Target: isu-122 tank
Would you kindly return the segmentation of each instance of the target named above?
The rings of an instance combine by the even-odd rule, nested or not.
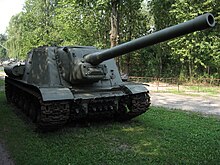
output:
[[[44,46],[36,48],[29,52],[25,64],[10,64],[4,68],[6,74],[5,81],[5,89],[7,101],[14,104],[18,107],[35,123],[41,128],[58,127],[70,122],[93,120],[102,120],[107,118],[119,120],[129,120],[144,113],[149,108],[150,102],[149,92],[145,85],[128,82],[123,82],[113,58],[133,51],[152,45],[193,32],[215,26],[215,21],[212,14],[208,13],[194,19],[156,32],[106,50],[100,50],[92,46]]]

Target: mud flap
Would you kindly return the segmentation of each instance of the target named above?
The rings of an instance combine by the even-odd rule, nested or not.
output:
[[[40,91],[42,96],[43,101],[49,101],[64,100],[69,100],[74,98],[73,94],[71,92],[68,88],[39,88]]]
[[[126,93],[131,94],[146,93],[150,92],[149,91],[145,86],[140,84],[141,85],[135,84],[136,85],[130,84],[132,85],[123,85],[124,89],[125,89]]]

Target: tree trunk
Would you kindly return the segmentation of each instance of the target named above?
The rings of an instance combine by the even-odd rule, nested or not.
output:
[[[111,26],[110,37],[111,47],[113,47],[117,45],[118,45],[119,33],[119,21],[118,10],[119,0],[112,0],[111,3],[112,7],[111,18],[110,17],[111,22]],[[120,57],[116,57],[116,62],[119,69],[120,71],[119,65],[120,67]]]
[[[119,26],[118,17],[118,1],[116,0],[112,0],[112,4],[111,2],[112,6],[111,19],[111,28],[110,35],[111,47],[113,47],[117,45],[118,43],[118,31],[119,27],[118,24]]]
[[[125,69],[124,73],[128,76],[129,76],[130,70],[131,64],[130,66],[131,62],[131,53],[128,53],[126,56],[126,60]],[[129,19],[129,32],[128,41],[130,41],[132,37],[132,35],[131,22]]]

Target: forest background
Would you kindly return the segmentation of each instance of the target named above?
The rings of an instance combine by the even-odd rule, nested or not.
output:
[[[217,24],[215,28],[193,33],[185,36],[152,46],[143,49],[118,58],[117,63],[120,69],[121,73],[125,73],[131,76],[164,77],[193,78],[197,77],[220,78],[220,26],[218,23],[220,20],[220,0],[136,0],[26,0],[25,4],[22,11],[11,18],[6,34],[0,34],[0,44],[5,47],[0,47],[0,58],[3,59],[8,57],[21,59],[25,59],[28,52],[33,48],[44,45],[72,45],[95,46],[99,48],[108,48],[154,32],[159,30],[194,18],[199,15],[210,12],[215,16]]]

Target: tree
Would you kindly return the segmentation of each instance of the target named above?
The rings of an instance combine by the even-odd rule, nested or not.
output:
[[[147,32],[150,28],[151,22],[151,17],[149,17],[149,12],[147,8],[142,8],[144,4],[142,0],[128,0],[124,1],[120,1],[119,8],[118,13],[119,11],[119,21],[120,19],[119,26],[119,43],[122,43],[127,42],[147,34]],[[124,56],[120,57],[120,64],[121,72],[125,73],[128,75],[135,75],[135,72],[140,74],[141,72],[136,71],[139,67],[138,66],[133,64],[139,64],[141,65],[143,61],[140,61],[139,58],[142,54],[143,50],[142,51],[138,51],[130,53]]]
[[[66,0],[68,1],[63,1],[59,2],[56,10],[57,14],[56,18],[56,25],[60,33],[60,37],[64,40],[63,44],[68,45],[92,45],[103,48],[104,47],[109,47],[110,42],[109,41],[109,30],[110,24],[108,20],[109,18],[109,13],[107,9],[107,5],[101,1],[100,3],[95,1],[70,1]]]
[[[177,58],[180,62],[181,66],[180,68],[184,75],[191,77],[202,75],[213,75],[213,74],[217,75],[219,72],[219,67],[216,67],[219,65],[220,57],[219,47],[220,45],[220,36],[219,32],[220,30],[219,25],[213,29],[206,30],[201,32],[194,32],[194,33],[174,40],[169,42],[169,44],[172,48],[172,55]],[[220,2],[216,0],[201,0],[203,1],[195,0],[176,0],[174,4],[173,3],[172,8],[169,13],[174,16],[177,23],[194,18],[198,15],[208,12],[210,12],[218,16],[216,19],[219,20],[220,10]]]
[[[3,34],[0,34],[0,60],[3,59],[5,59],[7,56],[7,47],[6,49],[5,44],[7,40],[7,36]]]
[[[145,30],[146,29],[146,25],[143,13],[140,12],[142,0],[125,0],[109,0],[91,1],[85,0],[81,1],[77,0],[73,1],[60,1],[58,5],[57,12],[57,26],[61,32],[61,36],[64,40],[65,44],[69,44],[92,45],[96,46],[100,48],[107,48],[115,46],[118,44],[129,41],[133,39],[141,36],[146,33],[147,29],[144,33],[142,32],[143,26]],[[128,55],[121,58],[119,57],[117,61],[120,61],[119,67],[122,68],[122,72],[129,73],[132,56]]]
[[[7,28],[8,38],[6,44],[8,49],[8,53],[9,57],[18,58],[22,58],[23,51],[22,50],[23,46],[23,42],[22,37],[23,39],[22,28],[22,14],[20,13],[12,17],[11,20],[10,19],[8,30]]]
[[[151,1],[150,2],[151,14],[153,15],[154,23],[154,27],[156,31],[163,29],[170,26],[174,25],[174,21],[173,17],[169,12],[173,3],[176,1],[174,0],[162,0],[164,1],[158,0],[153,0]],[[153,59],[154,59],[156,65],[152,67],[158,68],[156,75],[159,77],[163,75],[169,74],[172,69],[172,64],[176,65],[175,64],[175,63],[170,55],[170,47],[166,42],[158,44],[154,46],[153,47],[154,55]],[[175,74],[177,73],[173,73],[171,74]]]
[[[216,26],[214,29],[206,30],[202,32],[196,32],[161,44],[154,46],[152,51],[155,52],[155,60],[160,69],[158,75],[164,75],[169,76],[170,72],[174,76],[182,75],[184,77],[190,77],[208,75],[219,75],[219,67],[216,66],[219,65],[219,53],[218,49],[220,41],[219,36],[219,26]],[[219,20],[219,10],[220,2],[216,0],[166,0],[162,1],[156,0],[151,0],[150,5],[151,10],[153,17],[154,15],[155,29],[157,30],[192,19],[199,15],[207,12],[211,12],[216,16],[216,20]]]
[[[13,57],[25,58],[26,55],[32,48],[44,45],[82,45],[95,46],[99,48],[108,48],[134,39],[162,29],[175,24],[185,21],[205,12],[212,12],[217,18],[217,22],[220,18],[220,1],[216,0],[156,0],[63,0],[26,0],[25,5],[22,12],[12,17],[7,32],[8,36],[5,45],[7,46],[9,55]],[[193,76],[208,75],[218,77],[220,74],[220,55],[219,53],[220,41],[219,33],[220,29],[218,25],[215,29],[205,31],[201,33],[194,33],[177,39],[162,43],[119,57],[118,64],[120,68],[121,72],[131,75],[142,76]],[[0,51],[5,49],[1,48]]]

